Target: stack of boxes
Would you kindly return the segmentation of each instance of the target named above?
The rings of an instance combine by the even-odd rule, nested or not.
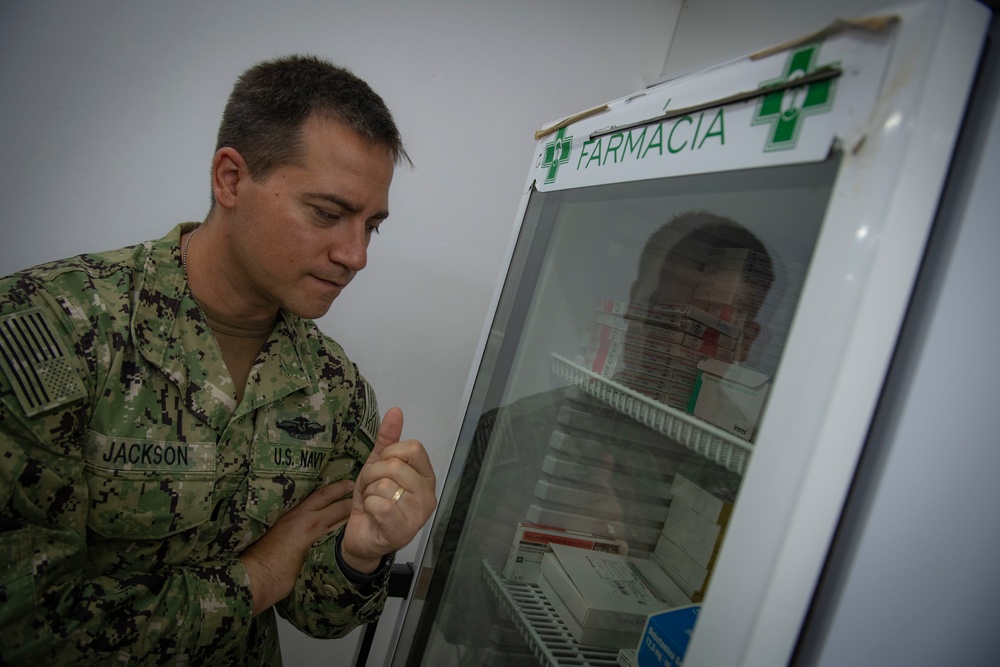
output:
[[[616,554],[590,551],[554,544],[550,552],[543,556],[538,585],[576,640],[586,645],[613,648],[638,644],[648,615],[689,603],[678,586],[651,561]]]
[[[580,342],[584,352],[576,361],[590,371],[606,377],[613,377],[620,364],[628,323],[624,316],[628,305],[621,301],[599,299],[595,301],[594,308],[595,312],[592,326]]]
[[[730,519],[737,482],[734,475],[717,469],[707,462],[704,466],[696,463],[674,475],[668,511],[653,552],[639,557],[611,549],[575,548],[561,541],[553,542],[542,556],[538,585],[574,638],[582,644],[613,648],[640,646],[640,631],[652,614],[695,606],[703,600]],[[683,656],[683,646],[677,644],[677,656]]]
[[[682,410],[686,408],[696,380],[698,362],[709,357],[728,362],[734,361],[735,337],[720,333],[719,327],[724,324],[715,315],[698,307],[689,305],[657,304],[651,310],[632,305],[627,309],[631,328],[622,354],[623,368],[616,379],[631,388],[669,406]]]
[[[740,340],[744,326],[764,302],[770,287],[770,262],[760,253],[742,248],[707,248],[704,262],[693,262],[681,291],[691,297],[685,302],[655,304],[648,308],[640,304],[604,299],[595,301],[595,320],[583,343],[584,351],[580,362],[591,371],[615,379],[630,388],[674,408],[687,410],[696,379],[698,362],[707,359],[731,364],[740,358]]]
[[[521,522],[518,526],[502,575],[507,580],[537,585],[543,556],[550,550],[552,545],[557,544],[579,549],[620,554],[627,554],[627,543],[620,539]]]
[[[766,396],[768,383],[777,366],[787,329],[797,300],[797,287],[802,281],[802,269],[773,266],[767,254],[743,248],[715,247],[705,249],[704,259],[689,266],[688,285],[679,293],[687,294],[689,303],[659,303],[647,308],[631,302],[597,299],[592,327],[581,342],[585,352],[576,360],[584,367],[673,408],[693,413],[749,441]],[[754,400],[733,406],[724,400],[725,410],[706,403],[695,411],[699,371],[710,367],[712,379],[729,379],[733,396],[754,393]],[[746,325],[753,320],[766,322],[767,334],[762,342],[744,334]],[[775,280],[774,271],[782,272],[780,283]]]
[[[703,460],[710,473],[688,460],[679,445],[657,444],[659,464],[647,468],[624,436],[625,425],[610,418],[594,405],[572,406],[572,401],[561,409],[527,519],[590,532],[614,534],[629,543],[628,556],[554,547],[543,556],[539,584],[575,637],[584,644],[631,647],[640,617],[653,608],[634,604],[633,589],[661,598],[663,609],[683,611],[690,630],[707,589],[731,514],[738,478]],[[645,305],[605,299],[595,301],[593,324],[581,342],[584,351],[576,361],[590,370],[671,407],[690,412],[749,440],[778,359],[797,294],[788,285],[801,283],[801,275],[783,274],[776,283],[769,257],[746,248],[705,247],[697,249],[698,258],[686,257],[679,289],[660,291],[674,301]],[[765,321],[772,347],[761,350],[747,326],[752,320]],[[651,650],[655,656],[682,657],[682,644],[666,652],[663,632]],[[718,423],[722,417],[733,422],[723,405],[748,411],[748,416],[735,427]],[[612,461],[628,482],[599,474],[603,461]],[[594,480],[602,480],[620,490],[601,495]],[[608,532],[609,507],[621,517]],[[703,384],[707,388],[699,407],[698,400]],[[652,545],[646,531],[657,531]],[[737,401],[728,392],[733,389],[741,396]],[[757,403],[748,407],[750,394]]]
[[[686,409],[694,385],[699,361],[708,358],[734,362],[737,337],[725,334],[721,330],[738,333],[737,327],[724,319],[729,313],[719,308],[715,312],[694,306],[662,304],[648,310],[621,301],[599,300],[595,304],[595,317],[592,327],[582,342],[585,352],[576,360],[586,368],[605,377],[613,378],[638,392],[678,409]]]
[[[659,303],[647,308],[632,303],[628,308],[628,318],[634,322],[623,357],[624,369],[617,378],[626,385],[672,407],[687,411],[696,380],[698,363],[707,359],[729,364],[740,358],[740,338],[747,320],[752,317],[767,293],[767,280],[763,278],[763,258],[752,251],[741,248],[708,248],[704,263],[693,272],[694,284],[688,301],[677,303]],[[744,283],[742,276],[751,266],[756,273],[751,274],[757,279],[754,283]]]
[[[540,474],[535,485],[525,519],[532,523],[588,533],[611,536],[625,540],[630,554],[648,556],[653,551],[670,502],[670,481],[690,452],[677,443],[597,401],[576,388],[566,391],[566,403],[560,407],[540,465]]]
[[[764,340],[756,342],[741,352],[746,356],[746,365],[771,376],[775,373],[805,276],[806,267],[771,257],[769,262],[764,253],[738,248],[715,248],[709,251],[702,277],[694,293],[694,298],[701,303],[708,303],[718,307],[724,306],[756,314],[755,320],[764,323],[767,333]]]
[[[733,498],[719,492],[710,492],[681,474],[676,474],[672,485],[673,495],[668,515],[651,559],[665,571],[692,602],[701,602],[706,591],[733,507]]]

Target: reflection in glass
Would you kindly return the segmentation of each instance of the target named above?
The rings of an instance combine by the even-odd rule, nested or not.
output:
[[[508,558],[519,523],[531,523],[619,539],[630,557],[653,559],[694,603],[708,592],[714,555],[722,543],[726,517],[737,497],[741,476],[601,401],[592,380],[571,386],[551,372],[555,354],[612,386],[749,451],[765,410],[766,382],[755,414],[747,414],[746,395],[718,392],[709,413],[694,411],[710,374],[698,366],[706,361],[731,384],[753,376],[771,380],[780,370],[781,353],[828,198],[837,160],[821,164],[669,179],[533,195],[477,381],[422,570],[394,664],[538,665],[534,651],[494,594],[490,582],[513,574]],[[673,496],[681,488],[718,502],[713,535],[693,559],[663,535],[681,519],[698,526],[689,495]],[[734,415],[751,424],[747,433],[721,424]]]

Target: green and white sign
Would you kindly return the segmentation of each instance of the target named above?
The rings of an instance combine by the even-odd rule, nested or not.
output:
[[[764,151],[794,149],[806,117],[815,114],[827,113],[831,110],[836,89],[836,80],[832,78],[764,94],[759,99],[753,124],[768,124],[771,129]],[[794,50],[789,56],[782,77],[760,83],[762,89],[775,88],[785,83],[793,83],[817,71],[815,62],[820,45],[814,44]]]
[[[823,41],[801,44],[760,59],[743,59],[665,83],[608,104],[608,109],[550,132],[539,141],[533,179],[539,190],[562,189],[626,181],[824,160],[836,141],[859,136],[873,109],[888,56],[891,36],[861,39],[847,31]]]

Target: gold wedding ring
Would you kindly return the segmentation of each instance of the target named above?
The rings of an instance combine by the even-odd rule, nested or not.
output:
[[[391,499],[394,504],[398,502],[404,493],[405,492],[404,488],[400,486],[393,495]]]

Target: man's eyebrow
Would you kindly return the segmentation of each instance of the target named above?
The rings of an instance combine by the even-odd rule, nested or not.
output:
[[[319,199],[331,202],[343,208],[352,213],[358,213],[364,208],[357,204],[344,199],[334,194],[328,193],[306,193],[306,197],[314,199]],[[368,219],[383,220],[389,217],[389,213],[386,209],[373,214]]]

